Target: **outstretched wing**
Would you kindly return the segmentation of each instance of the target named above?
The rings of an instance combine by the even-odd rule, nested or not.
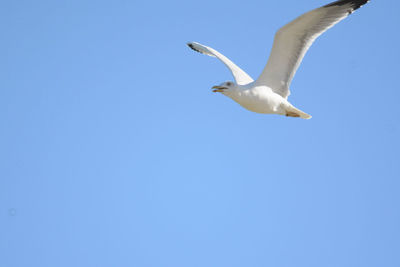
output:
[[[236,83],[242,85],[247,84],[253,82],[253,79],[245,72],[236,65],[230,60],[228,58],[221,54],[217,51],[211,48],[195,42],[191,42],[186,44],[192,49],[198,52],[209,56],[216,57],[222,61],[230,70],[236,81]]]
[[[286,98],[290,95],[289,87],[294,75],[300,64],[305,54],[316,38],[355,11],[370,0],[340,0],[316,9],[304,14],[283,27],[276,33],[272,50],[266,66],[256,83],[270,87],[274,92]]]

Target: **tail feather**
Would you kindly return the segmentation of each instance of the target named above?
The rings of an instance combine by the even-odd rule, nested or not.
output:
[[[312,117],[312,116],[292,106],[293,107],[290,107],[287,111],[286,116],[295,117],[299,117],[305,119],[311,119]]]

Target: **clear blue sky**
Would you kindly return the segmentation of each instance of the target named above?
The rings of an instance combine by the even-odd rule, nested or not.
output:
[[[399,30],[399,1],[372,1],[318,39],[305,58],[292,84],[291,102],[314,117],[309,121],[278,116],[251,113],[224,96],[212,93],[210,87],[232,78],[228,70],[218,60],[195,53],[185,46],[187,41],[197,41],[213,47],[232,59],[252,76],[257,77],[266,63],[275,30],[307,10],[326,4],[330,0],[234,1],[118,1],[2,1],[0,8],[0,265],[6,267],[81,267],[125,266],[144,267],[250,267],[400,266],[400,180],[399,151],[400,147]]]

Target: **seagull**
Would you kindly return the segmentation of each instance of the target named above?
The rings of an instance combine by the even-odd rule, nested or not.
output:
[[[278,30],[275,35],[272,49],[267,63],[259,78],[255,81],[245,72],[225,56],[212,48],[196,42],[192,42],[186,43],[190,48],[200,53],[217,58],[223,62],[230,70],[236,82],[230,81],[224,82],[217,86],[212,87],[213,92],[218,92],[232,99],[245,108],[256,113],[269,114],[277,114],[292,117],[299,117],[305,119],[311,119],[310,115],[296,108],[287,100],[290,93],[289,87],[294,76],[304,56],[312,44],[320,35],[351,14],[356,10],[368,2],[370,0],[339,0],[331,3],[303,14],[299,17]]]

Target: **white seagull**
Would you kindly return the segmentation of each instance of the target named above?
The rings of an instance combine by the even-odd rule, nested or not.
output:
[[[268,114],[278,114],[293,117],[300,117],[306,119],[311,119],[310,115],[294,107],[287,99],[290,94],[289,87],[294,75],[300,64],[305,54],[316,38],[352,13],[363,5],[370,1],[368,0],[339,0],[306,13],[279,29],[275,36],[273,45],[269,59],[263,71],[257,80],[255,81],[245,72],[226,57],[210,47],[194,42],[186,44],[194,50],[201,53],[218,58],[228,67],[234,76],[235,82],[228,81],[212,88],[214,92],[219,92],[231,98],[245,108],[254,112]]]

